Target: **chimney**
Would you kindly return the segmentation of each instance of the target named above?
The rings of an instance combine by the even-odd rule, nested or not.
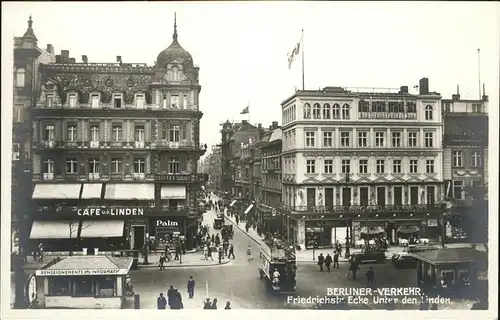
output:
[[[53,45],[49,44],[47,44],[46,50],[49,54],[53,55],[54,53],[54,49]]]
[[[277,129],[278,127],[278,122],[277,121],[273,121],[272,124],[272,129]]]
[[[460,100],[459,86],[457,83],[457,93],[453,95],[452,96],[452,100],[458,101],[459,100]]]
[[[400,89],[399,94],[408,94],[409,92],[408,86],[401,86]]]
[[[88,59],[87,55],[82,55],[82,62],[86,64],[88,63]]]
[[[482,99],[483,101],[488,102],[489,100],[489,98],[487,94],[486,96],[485,89],[485,85],[483,82],[483,92]]]
[[[67,50],[61,50],[61,61],[62,63],[66,63],[69,62],[69,51]]]
[[[260,123],[258,123],[258,129],[262,129],[262,124]]]
[[[424,95],[429,94],[429,82],[428,78],[421,78],[419,82],[419,93],[420,95]]]
[[[75,58],[69,58],[69,63],[76,63],[76,62]]]
[[[120,56],[116,56],[117,61],[121,66],[122,62],[122,57]]]
[[[55,58],[56,63],[62,63],[62,59],[61,55],[56,55]]]

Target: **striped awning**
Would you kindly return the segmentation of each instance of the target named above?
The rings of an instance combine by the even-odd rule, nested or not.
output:
[[[255,206],[252,204],[250,204],[244,212],[244,214],[246,214]]]
[[[230,204],[229,206],[231,207],[235,205],[234,204],[238,201],[237,200],[233,200]]]
[[[79,199],[82,185],[81,183],[67,184],[69,183],[56,184],[58,183],[40,183],[36,184],[32,195],[32,199]]]
[[[140,183],[121,183],[117,184],[107,184],[105,192],[105,199],[114,200],[154,200],[155,196],[154,188],[154,184]]]

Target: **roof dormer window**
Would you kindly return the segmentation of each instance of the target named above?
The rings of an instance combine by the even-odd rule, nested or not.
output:
[[[76,93],[70,93],[69,95],[68,93],[68,97],[69,107],[72,108],[76,108],[77,104],[77,97]]]
[[[123,104],[122,98],[122,94],[114,94],[113,96],[113,100],[114,108],[122,108],[122,102]]]

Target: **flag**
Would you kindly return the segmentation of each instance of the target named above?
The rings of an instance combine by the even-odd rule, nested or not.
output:
[[[245,107],[240,113],[241,114],[248,114],[249,112],[249,106]]]
[[[292,62],[294,61],[299,54],[300,50],[300,46],[301,40],[299,40],[296,45],[293,49],[292,52],[288,54],[288,59],[289,69],[291,69]]]

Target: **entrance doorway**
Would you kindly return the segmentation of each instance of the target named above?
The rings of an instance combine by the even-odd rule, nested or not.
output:
[[[141,250],[145,244],[145,240],[146,228],[144,225],[138,226],[133,225],[132,242],[132,249],[137,250]]]

